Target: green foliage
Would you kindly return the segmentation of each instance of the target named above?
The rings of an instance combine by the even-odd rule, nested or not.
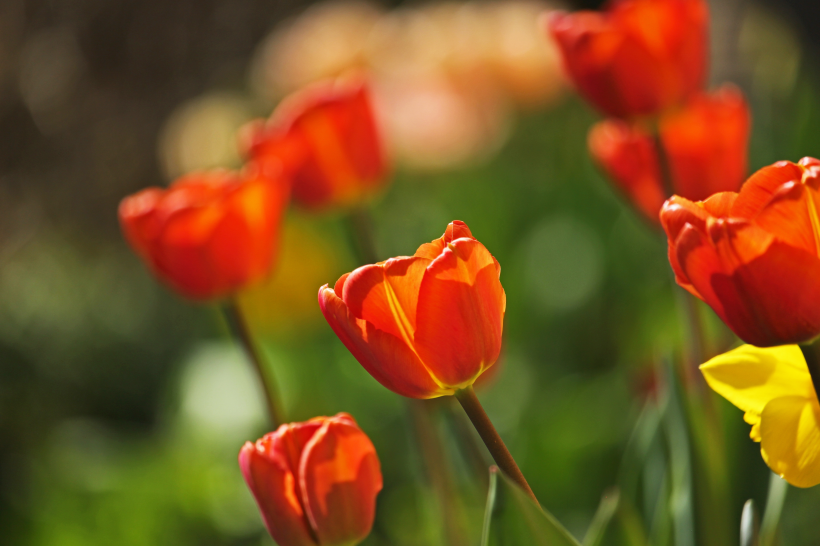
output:
[[[538,506],[523,490],[496,467],[492,467],[482,538],[482,546],[582,546],[579,542],[560,524],[552,514]]]

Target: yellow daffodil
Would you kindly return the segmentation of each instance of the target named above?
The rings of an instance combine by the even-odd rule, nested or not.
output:
[[[799,487],[810,487],[820,483],[820,407],[805,358],[797,344],[767,348],[745,345],[712,359],[700,367],[709,386],[716,392],[745,412],[744,420],[752,426],[750,437],[761,444],[761,455],[771,470],[793,485]]]

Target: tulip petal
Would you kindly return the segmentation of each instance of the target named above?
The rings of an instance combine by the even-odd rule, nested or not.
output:
[[[760,426],[761,446],[761,454],[771,469],[796,487],[811,487],[820,483],[820,408],[815,397],[809,398],[798,396],[787,396],[774,399],[767,404],[762,413]]]
[[[418,301],[415,343],[417,351],[422,360],[441,383],[455,389],[471,383],[483,371],[495,362],[500,352],[506,297],[500,282],[495,260],[481,243],[473,239],[462,238],[454,241],[428,267],[421,284]]]
[[[812,254],[820,254],[820,240],[818,240],[820,225],[817,212],[820,204],[816,191],[799,182],[789,182],[780,187],[755,218],[755,223],[763,229],[771,233],[781,241]]]
[[[812,382],[804,356],[799,347],[794,344],[768,348],[761,348],[750,345],[745,345],[713,358],[699,367],[707,382],[712,389],[743,411],[760,417],[768,402],[786,396],[800,396],[805,398],[813,396],[814,391]]]
[[[788,343],[801,343],[813,338],[820,329],[820,306],[815,305],[820,299],[820,259],[802,250],[774,240],[762,254],[751,259],[741,258],[741,264],[729,274],[725,257],[721,256],[726,274],[716,274],[709,280],[711,287],[724,310],[724,320],[741,339],[759,346],[770,346]],[[725,253],[734,252],[733,259],[744,254],[746,249],[750,249],[749,256],[753,256],[762,237],[750,228],[740,232]],[[694,286],[700,290],[700,277],[694,278],[691,273],[693,265],[686,265]],[[722,254],[721,249],[724,245],[718,245],[718,252]],[[713,303],[707,298],[707,303]]]
[[[415,329],[417,298],[420,284],[426,268],[430,261],[424,258],[412,257],[391,258],[385,262],[361,267],[350,274],[345,281],[341,296],[350,311],[356,318],[366,320],[377,328],[404,340],[411,349]]]
[[[313,539],[302,507],[300,503],[297,479],[283,458],[271,453],[262,453],[254,444],[247,442],[240,452],[239,462],[243,475],[258,504],[267,528],[271,535],[278,544],[290,546],[316,546],[317,544]]]
[[[382,488],[382,478],[379,461],[372,443],[350,417],[328,419],[310,441],[303,452],[299,472],[301,491],[308,517],[321,544],[336,545],[357,544],[369,534],[374,520],[376,495]]]
[[[788,161],[781,161],[763,168],[754,173],[743,185],[733,206],[731,212],[732,217],[747,219],[753,219],[771,199],[775,192],[784,184],[791,181],[801,181],[803,170],[795,164]]]
[[[414,256],[428,259],[432,261],[437,258],[448,244],[457,239],[464,238],[475,239],[472,234],[468,226],[462,221],[456,220],[449,223],[443,236],[429,243],[422,244],[415,253]]]
[[[417,355],[404,340],[397,336],[379,329],[365,320],[356,318],[334,291],[325,285],[319,290],[319,303],[326,320],[339,338],[362,366],[381,384],[396,393],[413,398],[429,398],[452,393],[435,382]]]

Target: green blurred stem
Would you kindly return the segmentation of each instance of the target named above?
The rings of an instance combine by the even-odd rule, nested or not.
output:
[[[279,401],[277,385],[269,367],[265,363],[260,351],[254,341],[247,323],[238,301],[234,299],[230,299],[223,305],[222,309],[227,322],[233,336],[243,347],[256,372],[265,395],[266,405],[273,430],[285,422]]]
[[[427,477],[437,498],[443,521],[446,541],[447,546],[467,546],[467,541],[461,521],[455,485],[452,478],[452,473],[448,467],[443,444],[435,422],[434,408],[435,401],[426,400],[407,399],[407,405]]]
[[[361,263],[359,265],[373,264],[378,262],[378,253],[376,249],[372,218],[368,210],[362,206],[358,206],[350,211],[348,218],[348,222],[359,259]]]
[[[490,480],[488,470],[490,466],[474,432],[467,420],[465,415],[457,410],[454,401],[449,397],[444,397],[441,399],[446,412],[447,420],[457,440],[458,445],[462,452],[465,459],[471,467],[475,477],[484,487],[488,487]]]
[[[515,482],[538,504],[538,501],[520,469],[480,403],[472,387],[472,385],[456,391],[455,396],[462,406],[500,469]]]
[[[788,482],[773,473],[770,476],[770,481],[765,509],[760,529],[760,546],[774,546],[776,543],[778,527],[788,488]]]
[[[653,132],[653,139],[657,155],[660,172],[661,180],[665,195],[667,199],[675,194],[674,187],[669,159],[662,141],[659,128],[656,128]]]

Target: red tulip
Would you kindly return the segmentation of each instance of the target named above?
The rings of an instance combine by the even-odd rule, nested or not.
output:
[[[420,247],[412,257],[399,257],[375,264],[363,266],[341,277],[332,289],[326,285],[319,289],[319,304],[326,319],[339,338],[368,372],[385,387],[399,394],[413,398],[430,398],[451,394],[470,385],[496,361],[500,352],[506,296],[499,280],[500,265],[481,243],[476,240],[464,222],[453,221],[441,238]]]
[[[280,166],[292,180],[293,200],[308,209],[320,209],[353,205],[377,192],[386,182],[387,164],[381,138],[377,128],[367,86],[361,82],[337,82],[314,85],[285,99],[267,122],[251,125],[245,137],[246,155],[263,164]]]
[[[712,94],[698,94],[682,109],[664,116],[660,120],[660,136],[674,193],[691,200],[702,200],[717,192],[738,190],[743,181],[747,167],[747,151],[751,122],[748,106],[739,89],[727,84]],[[636,123],[631,124],[617,119],[609,119],[594,125],[590,132],[588,145],[594,159],[646,217],[655,223],[666,195],[655,141],[646,130]]]
[[[797,164],[785,161],[763,168],[746,181],[739,193],[727,192],[719,193],[702,202],[693,202],[675,195],[664,204],[660,217],[668,238],[670,262],[679,284],[707,303],[739,337],[751,344],[763,347],[804,342],[820,334],[820,222],[818,214],[820,179],[820,161],[805,157]]]
[[[190,174],[180,179],[167,189],[149,188],[123,199],[119,208],[120,223],[126,238],[136,252],[156,275],[185,296],[194,299],[208,299],[229,296],[245,286],[265,278],[270,271],[277,254],[280,223],[287,202],[288,184],[262,177],[258,169],[252,167],[240,173],[220,170]]]
[[[683,102],[688,96],[702,87],[706,74],[706,63],[708,51],[708,9],[705,0],[615,0],[605,12],[582,11],[575,13],[553,12],[546,19],[547,27],[562,52],[565,69],[581,95],[606,115],[618,117],[653,115]]]
[[[375,513],[375,499],[382,487],[382,476],[378,457],[372,443],[349,414],[341,413],[333,417],[318,417],[305,422],[282,425],[275,432],[267,434],[255,443],[247,442],[240,451],[239,464],[247,484],[255,497],[268,530],[279,546],[352,546],[364,540],[371,531]]]
[[[657,221],[658,213],[665,199],[665,189],[662,181],[660,164],[654,142],[651,136],[640,127],[618,119],[608,119],[594,125],[590,130],[588,137],[588,147],[592,157],[639,211],[652,221]]]

